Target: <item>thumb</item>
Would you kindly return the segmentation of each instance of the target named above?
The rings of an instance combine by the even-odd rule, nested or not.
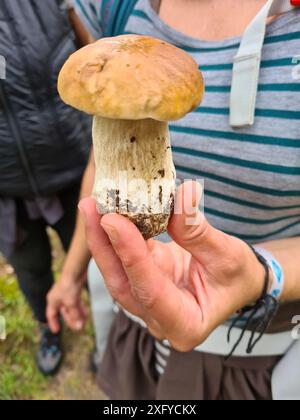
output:
[[[212,254],[218,255],[224,253],[224,247],[226,244],[228,236],[210,225],[204,215],[200,210],[200,204],[203,194],[203,188],[198,182],[190,181],[181,185],[177,190],[174,213],[169,225],[169,233],[176,243],[188,251],[196,258],[204,263],[207,256],[211,259]]]

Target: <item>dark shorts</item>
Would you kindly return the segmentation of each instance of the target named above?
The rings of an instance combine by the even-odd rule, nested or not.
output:
[[[130,320],[121,312],[115,318],[110,335],[107,350],[98,374],[98,381],[100,386],[111,399],[132,400],[272,400],[271,385],[271,376],[273,369],[280,359],[276,357],[260,357],[240,358],[234,357],[228,360],[223,357],[196,352],[182,353],[172,350],[164,373],[160,377],[155,371],[155,341],[144,328]]]

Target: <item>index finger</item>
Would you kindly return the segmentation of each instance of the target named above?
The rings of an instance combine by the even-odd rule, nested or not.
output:
[[[56,303],[52,301],[53,302],[48,302],[46,312],[46,316],[49,326],[50,330],[55,334],[56,334],[60,331],[61,327],[59,320],[59,312],[60,314],[59,306],[57,302]]]
[[[120,259],[129,281],[134,294],[139,302],[145,309],[148,316],[152,318],[158,323],[162,330],[170,335],[177,334],[178,331],[185,322],[183,302],[184,301],[181,290],[177,288],[172,279],[167,277],[158,267],[154,262],[147,243],[142,236],[134,224],[124,217],[113,214],[103,216],[101,223],[103,228],[111,239],[112,244],[116,253]]]
[[[108,237],[100,224],[101,220],[101,216],[97,213],[95,200],[91,198],[88,198],[81,201],[79,207],[81,211],[84,215],[84,219],[88,244],[94,258],[103,276],[108,289],[115,300],[116,300],[126,309],[135,315],[143,318],[143,307],[133,298],[130,285],[119,258],[116,254]]]

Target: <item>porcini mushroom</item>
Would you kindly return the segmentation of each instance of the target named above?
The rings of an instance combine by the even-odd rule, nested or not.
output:
[[[163,41],[145,36],[127,35],[113,38],[104,38],[76,52],[67,61],[59,74],[58,89],[61,97],[65,103],[94,116],[93,131],[93,138],[96,169],[96,176],[93,194],[96,200],[97,208],[101,214],[116,212],[129,218],[139,229],[146,240],[166,231],[173,208],[176,178],[172,155],[168,122],[180,119],[198,106],[202,99],[204,90],[203,78],[196,63],[191,56],[182,50]]]

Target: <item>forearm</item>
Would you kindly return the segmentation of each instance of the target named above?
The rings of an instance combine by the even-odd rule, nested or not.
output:
[[[299,262],[300,248],[300,237],[292,238],[267,242],[259,245],[259,247],[263,248],[271,252],[273,255],[281,265],[283,269],[285,280],[285,285],[283,293],[281,299],[283,301],[291,301],[300,300],[300,266]]]
[[[94,39],[86,29],[85,27],[78,16],[73,8],[68,11],[69,17],[70,22],[76,36],[76,41],[78,48],[80,48],[89,44],[95,41]]]
[[[89,261],[91,257],[86,241],[85,230],[80,216],[78,211],[75,231],[73,237],[69,251],[67,255],[63,269],[63,274],[76,279],[80,281],[81,277],[84,282],[84,273],[86,272]],[[94,182],[95,174],[95,169],[93,153],[92,151],[90,159],[83,178],[80,196],[80,199],[82,199],[90,196],[92,192]]]

